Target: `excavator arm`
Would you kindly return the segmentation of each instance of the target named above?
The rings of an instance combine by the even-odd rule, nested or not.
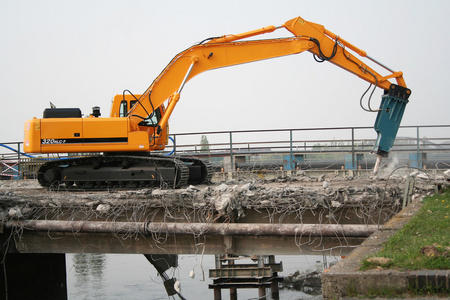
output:
[[[271,26],[235,35],[229,35],[208,39],[183,51],[176,55],[142,95],[136,105],[132,107],[128,114],[132,130],[137,130],[139,122],[157,107],[168,101],[166,113],[159,123],[159,131],[166,126],[168,120],[180,97],[181,92],[186,82],[201,73],[209,70],[283,56],[301,53],[307,51],[312,52],[318,62],[328,61],[336,65],[385,91],[375,126],[378,136],[374,152],[381,156],[387,156],[395,138],[406,103],[411,92],[407,87],[402,72],[397,72],[381,64],[369,56],[362,50],[326,29],[321,25],[313,23],[298,17],[288,21],[279,27]],[[295,36],[286,38],[257,40],[242,40],[248,38],[268,33],[284,27]],[[373,63],[382,67],[388,71],[388,75],[382,76],[372,68],[360,60],[357,56],[367,58]],[[396,79],[396,84],[390,83],[392,79]]]

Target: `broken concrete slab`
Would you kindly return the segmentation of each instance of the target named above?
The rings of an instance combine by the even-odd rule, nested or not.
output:
[[[321,174],[314,176],[310,174],[269,180],[264,179],[236,180],[227,184],[219,182],[210,185],[190,186],[185,188],[172,190],[156,188],[146,188],[130,190],[105,190],[101,191],[67,190],[64,185],[54,186],[50,190],[39,188],[34,180],[0,183],[0,216],[5,229],[13,229],[18,235],[14,237],[18,251],[27,252],[40,251],[96,251],[136,253],[160,253],[157,251],[177,253],[193,253],[198,250],[196,246],[200,239],[208,242],[205,253],[218,254],[316,254],[331,253],[345,255],[365,238],[377,226],[386,222],[401,209],[405,188],[405,180],[354,176],[345,178],[328,176],[322,181]],[[34,222],[40,226],[47,221],[69,225],[73,222],[77,224],[85,222],[96,228],[109,222],[112,228],[125,227],[124,231],[92,235],[74,230],[67,232],[52,232],[52,239],[48,235],[49,229],[40,233],[23,227]],[[208,235],[204,233],[227,227],[229,223],[236,227],[251,228],[255,234],[250,236]],[[407,196],[418,195],[417,199],[426,193],[434,191],[434,182],[417,178],[412,193]],[[201,228],[184,235],[179,235],[166,229],[196,224]],[[366,235],[352,235],[354,226],[366,226]],[[280,228],[295,228],[295,236],[280,234]],[[271,230],[265,231],[267,235],[258,236],[259,227],[269,226]],[[132,228],[136,223],[142,224],[144,235]],[[9,216],[10,208],[18,208],[21,215]],[[158,225],[158,229],[151,227],[151,235],[147,235],[149,224]],[[55,242],[55,235],[66,242]],[[124,240],[128,246],[123,248]],[[223,234],[231,234],[229,230]]]
[[[373,217],[368,217],[376,208],[394,212],[398,211],[404,197],[404,179],[392,179],[357,178],[352,180],[327,177],[327,188],[324,187],[323,175],[315,177],[308,177],[312,180],[307,182],[300,179],[306,177],[302,172],[300,176],[285,177],[287,182],[279,182],[275,180],[252,180],[234,184],[219,183],[210,185],[192,186],[183,189],[169,190],[157,188],[149,188],[125,191],[121,190],[100,191],[66,190],[64,185],[48,190],[41,188],[36,180],[20,180],[0,182],[0,211],[7,211],[13,207],[28,207],[31,215],[36,208],[53,209],[82,207],[85,212],[90,209],[94,209],[99,213],[104,213],[103,206],[110,208],[106,211],[115,212],[119,209],[141,209],[145,207],[160,207],[168,210],[179,207],[194,209],[208,210],[217,216],[223,215],[233,219],[244,218],[247,210],[258,210],[262,209],[276,211],[282,214],[293,214],[300,222],[305,221],[300,217],[305,210],[318,209],[326,209],[325,219],[337,223],[346,219],[332,221],[338,217],[335,213],[341,210],[352,207],[359,207],[359,216],[367,223],[383,223],[389,219],[390,214],[381,214],[383,219],[377,220]],[[414,187],[414,196],[419,197],[434,190],[434,182],[429,180],[418,180]],[[401,225],[390,224],[397,227]]]

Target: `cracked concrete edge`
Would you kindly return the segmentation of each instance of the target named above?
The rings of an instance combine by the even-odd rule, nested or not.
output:
[[[408,285],[407,272],[395,270],[377,270],[359,271],[360,266],[363,259],[381,250],[384,243],[401,228],[419,211],[423,204],[419,202],[413,202],[401,211],[362,243],[353,250],[349,256],[339,262],[322,275],[322,293],[324,299],[341,299],[347,296],[357,294],[365,294],[368,292],[379,289],[407,289]]]

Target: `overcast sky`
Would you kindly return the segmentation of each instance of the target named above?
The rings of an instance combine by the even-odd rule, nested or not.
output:
[[[252,0],[202,1],[198,0],[180,1],[38,1],[0,0],[0,54],[1,142],[20,141],[23,137],[23,127],[26,120],[40,116],[51,100],[57,107],[80,107],[85,115],[90,113],[92,106],[101,106],[102,116],[108,116],[112,97],[126,89],[141,94],[175,55],[195,43],[212,36],[244,32],[270,25],[279,25],[297,16],[322,25],[365,51],[370,55],[395,70],[403,71],[405,80],[412,93],[402,125],[421,125],[450,124],[448,95],[450,58],[446,51],[450,48],[450,30],[450,1],[442,0],[416,1],[412,0],[340,1],[279,1]],[[296,55],[206,72],[191,80],[186,86],[170,120],[171,133],[204,131],[355,126],[373,126],[375,114],[363,112],[358,101],[369,84],[329,63],[317,64],[309,52]],[[374,95],[373,106],[379,106],[381,90]],[[279,31],[266,37],[290,36],[288,32]]]

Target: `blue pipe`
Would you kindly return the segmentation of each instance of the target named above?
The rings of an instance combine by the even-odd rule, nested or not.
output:
[[[10,150],[17,153],[21,153],[20,154],[30,158],[37,158],[35,157],[22,152],[17,151],[17,150],[10,147],[6,145],[2,144],[0,144],[0,146],[1,146]]]
[[[168,138],[171,140],[174,145],[174,146],[171,152],[166,154],[163,155],[172,155],[174,153],[175,149],[175,142],[173,138],[169,136]]]

